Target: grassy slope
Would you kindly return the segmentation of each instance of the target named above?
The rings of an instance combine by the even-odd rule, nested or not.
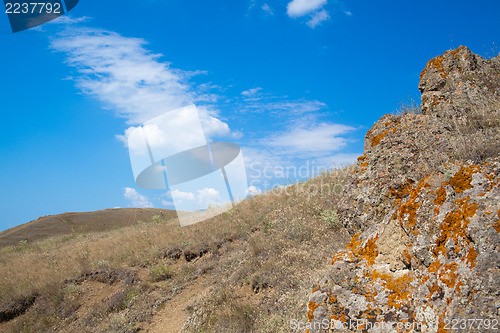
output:
[[[176,211],[150,208],[130,208],[122,209],[109,209],[92,212],[74,213],[65,213],[57,215],[45,216],[25,224],[0,232],[0,247],[15,245],[22,241],[35,242],[58,235],[69,235],[107,231],[133,225],[139,220],[146,221],[151,220],[152,216],[159,215],[164,218],[176,218]]]
[[[175,219],[168,222],[145,223],[105,233],[93,233],[70,237],[53,238],[32,244],[20,244],[0,249],[0,311],[8,309],[34,298],[34,303],[25,313],[12,320],[0,323],[0,332],[29,332],[53,330],[68,332],[131,332],[141,329],[148,331],[178,332],[184,324],[184,331],[203,332],[287,332],[291,318],[306,321],[306,305],[311,286],[323,276],[328,268],[325,259],[344,246],[349,237],[336,218],[334,213],[339,194],[350,168],[323,175],[303,183],[272,191],[244,201],[231,210],[208,221],[184,228],[178,226]],[[135,283],[127,283],[123,280],[84,278],[64,282],[95,270],[108,275],[135,275]],[[182,250],[185,256],[175,259],[176,250]]]

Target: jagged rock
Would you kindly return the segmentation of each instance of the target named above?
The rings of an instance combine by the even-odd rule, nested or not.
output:
[[[443,332],[454,325],[452,320],[478,319],[475,323],[467,322],[468,332],[484,332],[489,330],[479,324],[480,319],[500,320],[500,158],[494,154],[500,152],[497,134],[500,125],[497,121],[500,82],[499,57],[485,61],[464,47],[430,60],[421,76],[422,106],[423,114],[384,115],[366,135],[364,152],[344,190],[344,197],[338,208],[339,216],[353,237],[346,249],[334,255],[330,271],[314,290],[308,305],[311,332],[322,332],[325,320],[332,322],[330,332]],[[485,145],[473,146],[477,142],[470,140],[467,149],[472,151],[475,147],[484,154],[474,154],[482,163],[477,164],[459,149],[457,142],[467,137],[461,127],[475,119],[479,125],[469,132],[482,140],[484,135],[493,135]]]
[[[493,105],[498,106],[500,101],[500,57],[487,60],[473,53],[466,46],[461,46],[457,49],[448,51],[430,60],[421,74],[420,79],[419,89],[422,94],[422,114],[446,115],[457,118],[470,116],[474,113],[473,109],[487,109]]]

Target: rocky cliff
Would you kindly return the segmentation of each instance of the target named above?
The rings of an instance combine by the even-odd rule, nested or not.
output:
[[[344,250],[333,255],[331,270],[313,291],[308,306],[309,332],[443,332],[466,328],[469,332],[483,332],[500,328],[500,158],[496,155],[500,153],[500,55],[487,61],[463,46],[429,61],[421,75],[419,87],[422,94],[421,114],[385,115],[366,134],[364,151],[344,190],[344,196],[338,207],[339,216],[352,235],[351,241]]]

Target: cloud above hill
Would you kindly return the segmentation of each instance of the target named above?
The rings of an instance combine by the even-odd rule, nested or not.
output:
[[[327,4],[327,0],[294,0],[289,2],[287,6],[287,13],[289,17],[294,18],[298,18],[308,15],[311,17],[307,23],[311,28],[315,28],[318,25],[330,18],[328,11],[322,8]]]
[[[92,28],[68,26],[65,30],[57,35],[51,42],[51,47],[57,51],[63,52],[67,55],[66,63],[76,69],[76,75],[70,77],[83,92],[96,98],[108,108],[113,110],[118,117],[124,118],[127,124],[136,125],[169,111],[188,105],[200,102],[212,101],[217,98],[202,86],[199,90],[188,81],[191,77],[205,73],[201,71],[191,72],[173,68],[170,63],[161,60],[163,55],[153,53],[146,48],[147,42],[140,38],[125,37],[115,32]],[[207,135],[230,135],[231,131],[228,124],[220,120],[216,109],[207,107],[199,107],[200,119]]]

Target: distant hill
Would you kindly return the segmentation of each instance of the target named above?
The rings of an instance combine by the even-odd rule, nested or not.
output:
[[[116,209],[109,209],[92,212],[72,212],[56,215],[44,216],[25,224],[0,232],[0,247],[17,244],[23,240],[31,242],[59,235],[78,234],[105,231],[116,229],[134,224],[138,221],[149,221],[156,215],[160,216],[162,220],[169,219],[177,217],[176,211],[172,210],[149,208],[118,208]]]

